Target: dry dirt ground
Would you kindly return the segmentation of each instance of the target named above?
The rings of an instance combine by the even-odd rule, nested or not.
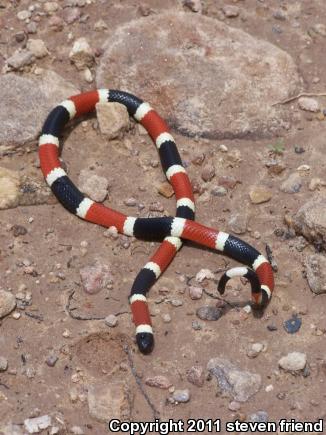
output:
[[[205,291],[201,300],[190,300],[186,281],[204,267],[213,271],[235,264],[232,260],[189,244],[184,246],[168,269],[151,290],[149,298],[155,333],[156,345],[152,355],[144,356],[139,353],[133,340],[134,332],[127,299],[134,277],[157,245],[153,243],[133,240],[123,247],[124,239],[111,240],[103,236],[104,229],[80,220],[57,203],[2,210],[0,215],[1,259],[1,287],[16,294],[23,283],[32,295],[32,305],[14,311],[22,314],[17,320],[11,314],[0,321],[0,355],[8,359],[8,369],[0,374],[0,423],[15,423],[22,428],[25,418],[48,414],[63,433],[106,434],[107,426],[90,415],[87,397],[89,386],[95,384],[109,385],[114,381],[127,380],[132,396],[131,421],[153,421],[157,411],[162,419],[219,418],[223,421],[244,420],[259,410],[266,411],[271,422],[283,418],[310,421],[326,417],[325,397],[326,364],[326,295],[312,294],[305,278],[304,259],[316,250],[311,244],[300,250],[301,240],[290,233],[283,217],[292,215],[314,195],[325,195],[325,187],[314,193],[308,187],[312,177],[325,178],[325,122],[315,114],[300,111],[300,120],[281,137],[258,140],[196,140],[176,133],[175,138],[192,180],[198,180],[206,192],[197,195],[197,220],[209,226],[230,231],[228,224],[230,217],[239,212],[247,214],[249,221],[243,238],[263,252],[268,244],[278,265],[275,293],[269,306],[261,318],[245,314],[241,307],[248,301],[250,287],[234,282],[225,295],[226,301],[236,304],[217,321],[201,321],[196,316],[197,307],[217,304],[216,282],[203,281]],[[168,213],[174,214],[174,200],[158,195],[156,183],[165,180],[160,167],[155,164],[156,152],[149,139],[135,130],[129,134],[131,151],[121,142],[107,143],[95,129],[87,128],[78,123],[65,139],[63,156],[73,180],[77,180],[80,170],[92,167],[98,175],[107,177],[110,183],[110,193],[106,203],[127,214],[134,214],[138,209],[125,206],[124,200],[131,197],[144,204],[147,214],[151,203],[160,202]],[[298,41],[298,32],[305,36],[312,25],[326,21],[326,3],[315,0],[303,0],[299,2],[245,0],[232,3],[242,10],[238,17],[224,20],[229,24],[274,44],[288,52],[296,62],[306,90],[316,93],[326,92],[325,71],[325,38],[318,36],[306,42]],[[101,18],[115,28],[141,14],[138,1],[96,1],[83,7],[82,14],[89,16],[55,33],[48,28],[45,19],[38,22],[38,34],[53,55],[38,61],[38,67],[50,67],[84,91],[96,85],[87,83],[64,54],[72,44],[66,37],[73,30],[74,37],[85,36],[93,47],[102,47],[104,35],[93,31],[94,23]],[[234,411],[229,409],[230,398],[219,392],[216,380],[206,374],[207,361],[221,355],[244,370],[259,374],[262,379],[260,391]],[[37,2],[28,0],[1,1],[1,42],[9,54],[19,45],[14,36],[25,27],[17,18],[17,12]],[[99,259],[110,266],[113,276],[113,286],[93,296],[82,291],[79,270]],[[189,403],[174,404],[167,400],[173,393],[145,385],[145,378],[157,375],[166,376],[176,389],[190,389]],[[31,166],[36,173],[37,145],[27,152],[21,151],[1,157],[1,166],[17,170]],[[308,368],[304,373],[287,373],[278,368],[278,359],[292,351],[306,353]],[[280,184],[302,164],[310,166],[299,193],[291,194],[280,191]],[[73,315],[100,317],[118,313],[118,325],[111,329],[101,320],[82,320],[72,317],[67,305],[73,290]],[[262,204],[251,204],[248,191],[254,185],[263,185],[272,191],[272,199]],[[288,21],[273,18],[274,11],[300,4],[298,14],[299,30]],[[239,182],[222,197],[209,194],[221,176],[232,177]],[[198,387],[187,381],[186,371],[195,364],[204,367],[205,385]],[[203,13],[217,19],[221,18],[220,8],[231,1],[205,0]],[[297,313],[303,323],[296,334],[287,334],[282,323]],[[173,7],[173,2],[143,0],[142,6],[151,8],[158,13],[166,7]],[[209,184],[200,179],[203,167],[210,162],[215,166],[216,176]],[[286,168],[280,175],[271,174],[265,164],[274,157]],[[265,343],[266,350],[253,359],[246,355],[253,342]],[[26,234],[14,238],[12,225],[20,225],[28,229]],[[52,353],[59,357],[54,367],[48,366],[45,361]],[[191,163],[197,154],[205,154],[203,166]],[[280,139],[285,149],[278,154],[272,153]],[[175,307],[169,302],[175,299],[181,300],[183,305]],[[171,323],[163,322],[163,314],[171,315]],[[198,320],[203,328],[195,330],[192,323]],[[286,105],[289,111],[298,104],[294,101]],[[221,153],[220,144],[225,144],[229,152]],[[295,153],[295,147],[303,147],[304,153]],[[326,98],[319,97],[318,101],[326,106]],[[124,349],[128,346],[130,359]],[[88,119],[89,127],[95,118]]]

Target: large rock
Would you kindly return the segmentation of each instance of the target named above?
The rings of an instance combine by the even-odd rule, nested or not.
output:
[[[97,87],[118,88],[132,92],[151,103],[179,132],[192,136],[197,135],[210,138],[263,137],[281,130],[289,113],[282,105],[271,106],[276,102],[284,99],[295,92],[299,82],[296,65],[288,54],[270,43],[255,38],[241,30],[230,27],[220,21],[200,15],[173,11],[135,20],[122,26],[109,37],[105,46],[105,51],[97,72]]]
[[[132,394],[126,382],[122,382],[114,382],[107,384],[102,382],[90,385],[88,389],[88,400],[89,414],[95,419],[103,422],[107,422],[112,419],[120,419],[121,421],[130,420],[131,414]]]
[[[210,372],[210,373],[216,377],[220,388],[224,392],[230,394],[236,401],[245,402],[252,396],[258,392],[261,386],[261,375],[241,370],[228,360],[223,358],[218,357],[211,359],[208,363],[207,368]]]
[[[298,211],[294,217],[293,223],[295,229],[297,233],[301,234],[305,237],[310,241],[315,244],[326,249],[326,198],[319,199],[313,199],[304,204]]]
[[[306,261],[306,266],[307,278],[309,286],[312,291],[317,294],[326,293],[326,256],[319,254],[315,254],[309,256]]]
[[[1,167],[0,168],[0,209],[4,209],[16,207],[19,203],[20,187],[20,176],[18,172],[14,171]]]
[[[14,309],[16,305],[16,301],[15,297],[12,293],[2,290],[0,290],[0,319],[6,316]]]
[[[71,95],[79,93],[78,89],[64,79],[53,71],[44,71],[43,75],[36,77],[31,75],[22,77],[13,73],[0,76],[0,98],[2,106],[7,109],[0,111],[0,152],[2,152],[36,140],[41,130],[42,125],[51,109]]]

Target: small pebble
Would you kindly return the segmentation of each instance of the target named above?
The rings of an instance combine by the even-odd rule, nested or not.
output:
[[[206,165],[203,169],[201,175],[202,180],[206,182],[210,181],[214,178],[215,174],[215,170],[214,166],[210,165]]]
[[[241,406],[241,404],[240,403],[236,401],[233,401],[229,403],[228,408],[231,411],[235,412],[240,410]]]
[[[191,299],[196,300],[200,299],[201,298],[203,293],[203,289],[201,287],[191,286],[189,288],[189,295]]]
[[[187,389],[183,389],[185,390],[175,390],[172,397],[173,397],[174,401],[175,401],[179,403],[185,403],[189,401],[190,399],[190,391]]]
[[[157,388],[164,389],[168,389],[173,385],[171,381],[166,377],[161,375],[156,375],[158,376],[150,377],[146,378],[145,383],[146,385]]]
[[[50,367],[54,367],[56,363],[58,360],[58,356],[54,354],[52,354],[48,356],[46,360],[46,364]]]
[[[170,323],[172,319],[171,318],[170,314],[163,314],[162,317],[164,323]]]
[[[188,382],[198,387],[202,387],[204,384],[204,371],[202,366],[196,365],[187,370],[186,374]]]
[[[302,320],[298,317],[295,315],[293,315],[290,319],[286,320],[283,324],[284,328],[289,334],[293,334],[299,331],[300,328],[302,324]]]
[[[215,321],[219,319],[222,315],[222,313],[221,309],[220,309],[215,306],[203,306],[199,308],[198,308],[196,312],[196,315],[202,320]]]
[[[307,111],[314,112],[318,112],[320,107],[318,101],[313,98],[307,97],[300,97],[298,100],[298,102],[300,109]]]
[[[196,320],[193,320],[192,323],[192,328],[197,331],[202,330],[202,326],[200,322]]]
[[[118,322],[118,317],[113,314],[109,315],[105,318],[105,324],[110,327],[114,327],[117,326]]]
[[[0,372],[3,372],[7,370],[8,366],[8,361],[5,357],[1,356],[0,357]]]
[[[299,146],[295,146],[294,149],[296,154],[301,154],[305,152],[305,149],[303,147]]]
[[[183,305],[183,301],[179,299],[174,299],[170,301],[171,305],[175,307],[178,307]]]
[[[279,366],[283,369],[287,371],[299,371],[304,369],[306,365],[307,361],[307,358],[305,353],[297,352],[292,352],[290,353],[289,353],[278,361]]]

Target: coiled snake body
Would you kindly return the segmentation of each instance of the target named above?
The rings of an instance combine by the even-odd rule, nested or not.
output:
[[[217,289],[223,294],[228,279],[237,276],[243,276],[250,280],[253,304],[258,307],[264,307],[270,299],[274,286],[273,271],[267,259],[247,243],[229,234],[202,225],[194,221],[195,204],[191,184],[184,168],[174,140],[166,123],[146,102],[126,92],[115,90],[101,89],[70,97],[52,110],[45,121],[39,141],[39,153],[41,168],[45,178],[53,193],[67,210],[85,220],[106,227],[116,227],[119,233],[138,238],[152,240],[163,239],[162,243],[146,265],[141,270],[134,281],[129,299],[134,322],[136,326],[136,341],[141,352],[147,354],[153,349],[154,341],[150,315],[147,304],[146,295],[150,288],[170,263],[182,245],[182,240],[188,240],[221,252],[249,267],[237,267],[229,270],[222,276]],[[72,119],[93,111],[97,103],[106,103],[117,102],[125,105],[130,115],[144,126],[157,147],[163,169],[174,190],[176,198],[176,217],[138,218],[127,216],[90,199],[77,189],[61,166],[59,158],[59,138],[66,124]]]

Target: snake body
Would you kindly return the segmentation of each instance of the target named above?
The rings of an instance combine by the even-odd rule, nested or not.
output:
[[[85,220],[106,227],[114,227],[122,234],[148,240],[163,240],[158,249],[137,275],[132,287],[129,299],[134,323],[136,327],[136,341],[141,352],[145,354],[152,352],[154,344],[153,331],[146,296],[150,288],[168,266],[182,245],[182,240],[189,240],[203,246],[219,251],[249,267],[237,267],[229,270],[222,277],[218,286],[220,293],[224,292],[227,281],[236,276],[245,276],[251,282],[252,302],[257,307],[264,307],[270,299],[274,288],[274,280],[271,266],[267,259],[254,248],[240,239],[221,231],[200,224],[194,221],[195,206],[192,188],[173,138],[166,123],[147,103],[129,93],[117,90],[100,89],[70,97],[52,110],[44,123],[39,141],[39,153],[41,168],[47,183],[56,197],[67,210]],[[163,169],[174,190],[176,198],[176,217],[140,218],[127,216],[88,198],[73,184],[62,167],[59,158],[59,139],[66,124],[72,119],[93,111],[97,103],[106,103],[108,102],[118,102],[126,107],[130,116],[143,125],[157,147]]]

